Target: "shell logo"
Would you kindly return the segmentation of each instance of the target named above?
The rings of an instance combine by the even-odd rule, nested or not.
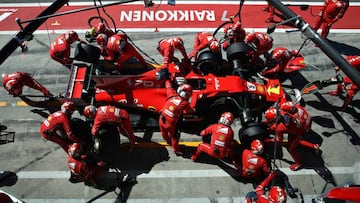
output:
[[[259,85],[258,87],[257,85],[257,87],[259,93],[264,93],[264,87]]]
[[[109,112],[113,113],[115,109],[113,108],[109,108]]]
[[[225,140],[225,137],[222,135],[220,135],[218,139],[218,140],[223,141]]]
[[[170,105],[172,106],[168,106],[170,107],[168,108],[170,111],[174,111],[175,107],[174,109],[174,106]]]

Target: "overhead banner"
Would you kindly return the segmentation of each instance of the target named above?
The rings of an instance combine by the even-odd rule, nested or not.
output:
[[[204,3],[192,3],[189,1],[185,3],[176,2],[176,5],[170,5],[165,2],[160,5],[156,4],[146,9],[143,4],[127,4],[104,7],[105,11],[113,18],[118,29],[176,29],[186,31],[186,29],[214,29],[238,13],[239,7],[239,2],[227,2],[223,4],[210,2]],[[10,7],[5,4],[0,4],[0,31],[4,31],[19,30],[19,26],[14,19],[18,18],[22,21],[34,19],[46,7],[35,4],[12,4]],[[89,29],[88,19],[94,16],[98,16],[97,9],[90,10],[61,16],[52,17],[48,19],[46,23],[40,27],[40,30],[56,30],[79,29]],[[252,4],[245,4],[242,9],[241,15],[242,23],[245,28],[265,28],[270,24],[265,22],[269,16],[268,12],[263,11],[263,7],[267,6],[265,1],[261,3],[252,2]],[[350,6],[343,19],[333,25],[333,29],[360,29],[360,21],[356,20],[360,10],[360,6]],[[310,25],[313,24],[321,7],[321,2],[317,5],[308,5],[307,9],[303,10],[305,4],[289,5],[293,11],[305,19]],[[91,4],[85,5],[72,5],[71,2],[69,6],[64,6],[58,13],[87,8],[92,6]],[[114,26],[102,9],[99,9],[101,16],[107,19],[110,27]],[[282,17],[278,12],[274,20],[279,23]]]

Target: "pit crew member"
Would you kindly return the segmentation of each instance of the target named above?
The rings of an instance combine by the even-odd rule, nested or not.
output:
[[[68,148],[70,144],[75,143],[75,142],[79,143],[82,141],[77,137],[76,137],[71,128],[70,121],[71,116],[76,109],[75,105],[71,102],[64,102],[61,106],[61,110],[55,112],[49,115],[47,119],[42,122],[40,126],[40,132],[42,136],[44,141],[49,140],[60,145],[67,154]]]
[[[238,22],[240,21],[229,24],[227,24],[224,28],[224,32],[226,41],[223,44],[223,49],[226,50],[229,45],[235,43],[239,42],[243,42],[245,39],[246,33],[242,26],[241,22]]]
[[[175,92],[171,87],[171,83],[168,79],[166,82],[167,96],[167,100],[160,112],[159,121],[159,125],[162,137],[169,144],[171,143],[173,150],[176,155],[182,155],[183,153],[179,147],[179,141],[180,137],[178,137],[177,128],[177,123],[179,119],[184,113],[189,114],[195,113],[194,112],[190,105],[190,99],[192,95],[192,87],[187,84],[183,84],[179,86]]]
[[[234,165],[242,175],[242,177],[249,178],[257,180],[261,180],[268,176],[270,172],[271,169],[268,162],[267,163],[266,159],[261,156],[264,150],[264,147],[262,141],[256,139],[251,142],[251,150],[247,149],[245,149],[242,153],[242,165],[239,165],[235,162],[233,162]]]
[[[160,40],[158,44],[157,49],[164,59],[164,66],[168,67],[168,64],[175,62],[180,62],[180,61],[174,54],[175,50],[179,50],[182,55],[185,62],[190,64],[190,61],[186,53],[183,40],[179,37],[175,37],[171,38],[167,38]]]
[[[359,91],[359,87],[356,86],[347,75],[343,80],[343,83],[338,84],[336,90],[329,92],[329,94],[335,96],[339,95],[345,90],[347,91],[342,108],[344,110],[348,107],[356,93]],[[359,72],[360,70],[360,56],[350,55],[352,56],[348,56],[345,58],[349,64],[356,68]],[[341,68],[337,67],[334,69],[338,72],[340,69]]]
[[[189,59],[194,58],[194,61],[196,61],[198,52],[207,48],[213,52],[214,53],[220,54],[220,45],[216,38],[210,33],[208,32],[200,32],[195,35],[194,45],[192,51],[188,56]]]
[[[266,195],[266,193],[265,189],[274,178],[276,176],[275,172],[271,172],[267,178],[259,185],[256,188],[256,192],[249,192],[246,196],[245,202],[248,203],[285,203],[287,199],[287,196],[285,191],[282,187],[278,186],[272,186],[269,191],[268,195]]]
[[[77,32],[73,31],[69,31],[66,33],[62,34],[55,38],[53,42],[50,47],[49,53],[51,58],[69,68],[73,61],[70,57],[71,44],[75,42],[75,41],[79,41],[84,42],[79,39]]]
[[[10,73],[5,75],[2,82],[3,86],[7,92],[11,95],[15,97],[20,96],[22,95],[23,87],[26,86],[40,91],[46,96],[52,96],[52,94],[42,85],[36,80],[33,78],[31,74],[24,72],[13,72],[15,73]]]
[[[210,143],[203,142],[198,146],[196,151],[191,157],[192,161],[196,161],[202,152],[203,152],[214,158],[221,159],[226,157],[230,157],[234,161],[234,133],[231,127],[234,120],[234,118],[231,112],[224,112],[220,117],[218,123],[210,125],[205,129],[200,132],[200,136],[204,137],[207,136],[211,136],[211,140]]]
[[[96,187],[98,185],[97,180],[98,176],[109,169],[104,165],[104,162],[96,161],[94,157],[91,153],[85,153],[84,146],[80,143],[74,143],[69,146],[68,151],[68,167],[70,171],[70,176],[69,181],[73,183],[83,182],[87,185]]]
[[[136,142],[134,133],[131,124],[129,115],[127,111],[110,105],[101,106],[97,108],[93,105],[89,105],[84,108],[83,114],[86,118],[90,119],[94,119],[93,126],[91,132],[95,139],[98,138],[98,133],[103,125],[108,124],[117,126],[117,131],[118,129],[119,134],[123,134],[125,136],[129,139],[131,145],[130,152],[134,149]]]
[[[322,28],[321,35],[322,38],[326,39],[333,24],[337,22],[338,20],[342,18],[346,11],[349,5],[349,0],[325,0],[323,7],[319,13],[314,25],[313,29],[316,31],[321,27]]]
[[[290,101],[285,101],[280,103],[279,102],[280,109],[278,114],[275,107],[270,107],[265,113],[266,124],[267,122],[269,131],[276,135],[274,139],[267,139],[266,142],[279,142],[285,144],[286,148],[295,161],[295,163],[290,166],[290,170],[296,171],[302,167],[302,161],[299,153],[297,149],[299,144],[305,147],[314,149],[317,154],[320,149],[320,145],[312,143],[302,139],[302,136],[306,133],[311,129],[312,119],[304,107],[301,106]],[[284,133],[288,133],[288,143],[283,143]]]
[[[244,41],[246,41],[244,42],[255,49],[255,51],[252,57],[252,64],[257,63],[258,59],[262,54],[265,58],[266,59],[270,57],[270,55],[268,52],[273,46],[273,38],[269,35],[265,33],[261,32],[252,32],[247,34]]]
[[[96,40],[97,42],[100,46],[101,52],[104,57],[104,59],[110,62],[115,62],[115,64],[118,68],[119,71],[121,71],[122,66],[124,62],[128,61],[129,59],[134,58],[139,61],[142,65],[147,66],[147,64],[145,60],[135,48],[128,42],[127,38],[128,38],[126,34],[115,34],[109,37],[109,38],[104,34],[99,34]]]
[[[268,64],[273,67],[262,71],[259,74],[266,75],[277,73],[283,73],[287,65],[291,58],[298,55],[299,54],[297,50],[293,50],[291,51],[288,49],[284,47],[278,47],[273,50],[272,50],[270,54],[271,56],[268,58],[267,63]]]

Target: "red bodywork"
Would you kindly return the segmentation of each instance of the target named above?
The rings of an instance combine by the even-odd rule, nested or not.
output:
[[[95,99],[95,103],[108,104],[126,106],[146,111],[159,112],[163,106],[166,100],[165,80],[156,80],[156,73],[159,69],[155,69],[136,75],[108,75],[92,76],[84,74],[87,68],[86,66],[75,66],[73,67],[67,92],[67,98],[74,100],[81,99],[82,94],[86,88],[86,77],[90,77],[96,84]],[[191,105],[194,109],[199,100],[217,97],[239,95],[246,93],[255,94],[269,102],[274,102],[285,95],[278,80],[271,80],[266,85],[250,82],[243,80],[238,76],[217,76],[210,74],[204,76],[191,72],[185,76],[187,81],[194,88]],[[177,72],[176,66],[172,63],[169,67],[169,73]]]

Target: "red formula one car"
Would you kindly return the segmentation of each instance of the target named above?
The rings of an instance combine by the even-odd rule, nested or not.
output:
[[[262,113],[268,107],[281,98],[285,98],[286,94],[278,80],[269,80],[266,85],[242,79],[239,75],[234,75],[234,63],[223,60],[219,63],[215,56],[206,51],[199,54],[198,61],[193,64],[193,69],[198,71],[189,71],[185,76],[186,82],[192,86],[194,91],[191,100],[191,106],[196,110],[194,115],[184,115],[179,124],[179,131],[196,134],[210,124],[216,122],[223,111],[230,111],[241,121],[242,127],[239,133],[241,142],[247,142],[255,137],[266,135],[266,129],[260,123]],[[86,44],[79,44],[76,53],[78,60],[84,60],[91,59],[92,64],[76,63],[72,65],[68,87],[66,92],[65,99],[71,100],[79,106],[83,107],[91,103],[97,106],[108,104],[117,106],[125,109],[130,113],[134,130],[150,133],[158,130],[158,119],[159,113],[166,100],[165,79],[160,79],[156,76],[161,75],[163,71],[162,67],[157,68],[145,67],[139,64],[129,64],[121,69],[121,75],[94,75],[97,64],[93,60],[98,57],[96,47]],[[237,53],[230,53],[230,58],[237,55],[237,59],[243,55],[242,51],[245,44],[234,45],[238,48],[233,48]],[[179,71],[178,64],[170,64],[168,71],[171,76]]]

